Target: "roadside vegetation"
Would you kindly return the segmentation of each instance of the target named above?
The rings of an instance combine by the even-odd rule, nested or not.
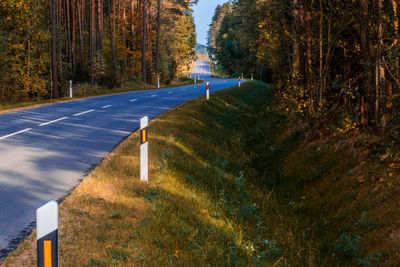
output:
[[[211,73],[211,77],[222,78],[228,78],[228,75],[225,73],[220,64],[215,64],[215,61],[211,61],[210,64]]]
[[[173,83],[188,73],[190,64],[195,58],[194,48],[196,44],[195,27],[192,14],[192,7],[198,1],[148,0],[129,0],[125,1],[107,0],[65,0],[61,1],[53,0],[48,1],[34,0],[29,1],[19,0],[0,1],[0,37],[0,105],[7,105],[11,103],[31,102],[51,100],[66,97],[69,93],[69,80],[73,81],[74,85],[83,85],[88,90],[108,91],[135,80],[135,85],[146,84],[156,86],[158,76],[163,84]]]
[[[66,97],[55,99],[40,100],[24,102],[9,102],[5,104],[0,104],[0,112],[20,108],[29,107],[33,107],[39,105],[56,103],[58,102],[74,100],[82,98],[105,95],[136,91],[158,89],[152,85],[140,83],[133,81],[128,81],[123,83],[118,87],[110,88],[106,86],[96,85],[93,86],[87,83],[83,83],[79,84],[73,86],[73,98]],[[171,81],[168,85],[164,84],[160,84],[160,89],[189,85],[194,83],[194,79],[183,77],[176,80]]]
[[[61,204],[60,223],[60,259],[63,266],[205,266],[394,266],[400,261],[400,215],[398,211],[400,200],[398,192],[400,168],[399,162],[391,160],[382,144],[374,143],[365,135],[350,137],[339,133],[315,139],[310,127],[281,113],[275,100],[271,86],[257,82],[247,82],[240,88],[234,88],[212,94],[210,101],[199,98],[177,107],[150,122],[150,183],[139,183],[139,144],[137,131],[111,153]],[[3,266],[33,266],[36,259],[34,232],[3,262]]]

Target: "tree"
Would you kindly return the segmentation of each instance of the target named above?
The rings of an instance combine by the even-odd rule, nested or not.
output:
[[[57,4],[57,0],[52,0],[51,3],[52,30],[51,47],[51,62],[52,84],[53,97],[58,98],[59,96],[58,83],[58,73],[57,52],[57,9],[58,11]]]

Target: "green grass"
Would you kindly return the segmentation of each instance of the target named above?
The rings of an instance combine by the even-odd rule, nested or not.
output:
[[[387,163],[370,154],[360,138],[326,137],[316,140],[310,139],[312,131],[294,120],[283,116],[276,110],[272,91],[269,85],[257,82],[247,82],[240,88],[234,88],[212,94],[210,102],[201,97],[180,106],[150,122],[150,182],[146,184],[139,181],[139,150],[138,133],[133,134],[101,163],[62,203],[60,215],[60,258],[63,266],[319,266],[392,266],[400,262],[400,225],[398,183],[399,169],[397,163],[388,169]],[[4,266],[30,266],[35,263],[34,233],[13,253],[4,262]]]
[[[212,77],[223,78],[229,78],[229,77],[225,72],[221,65],[213,63],[215,62],[213,60],[211,63],[210,61],[211,75]]]

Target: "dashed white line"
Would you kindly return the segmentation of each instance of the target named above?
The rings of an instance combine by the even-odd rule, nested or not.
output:
[[[95,111],[96,110],[92,109],[90,110],[89,110],[79,113],[72,115],[74,116],[78,116],[88,113]]]
[[[134,99],[130,100],[130,102],[134,102],[138,100],[137,99]]]
[[[65,117],[61,118],[51,121],[44,123],[38,125],[40,126],[45,126],[59,121],[67,119],[69,117]]]
[[[170,91],[169,90],[168,94],[172,94],[174,92]]]
[[[26,129],[13,133],[0,137],[0,140],[7,139],[5,138],[11,137],[18,134],[26,132],[32,130],[32,128],[26,128]]]
[[[156,95],[151,95],[150,97],[152,98],[158,96]]]
[[[104,109],[111,107],[113,105],[107,105],[105,106],[101,107]]]

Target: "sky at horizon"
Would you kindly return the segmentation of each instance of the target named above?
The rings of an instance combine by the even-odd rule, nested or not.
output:
[[[218,4],[221,5],[229,1],[227,0],[199,0],[198,4],[193,7],[194,13],[194,18],[196,26],[197,42],[197,43],[205,45],[207,44],[207,33],[213,17],[216,8]]]

